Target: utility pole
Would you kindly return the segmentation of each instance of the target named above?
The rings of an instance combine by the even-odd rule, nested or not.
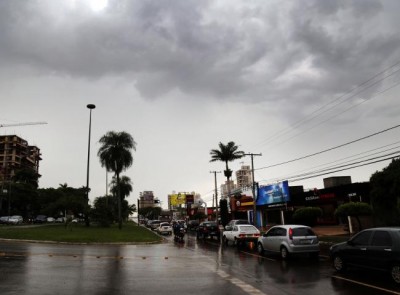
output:
[[[262,154],[260,153],[257,154],[253,153],[246,153],[245,156],[251,156],[252,174],[252,188],[253,206],[253,225],[256,226],[256,206],[255,189],[254,172],[254,164],[253,157],[256,156],[262,156]]]
[[[219,171],[211,171],[209,172],[214,174],[215,186],[215,195],[214,193],[215,199],[216,216],[216,220],[217,224],[219,224],[218,221],[218,198],[217,181],[217,173],[222,173]]]

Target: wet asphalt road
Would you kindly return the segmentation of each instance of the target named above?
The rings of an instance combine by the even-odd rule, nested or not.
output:
[[[296,257],[285,262],[274,256],[259,256],[256,252],[246,248],[238,249],[232,246],[222,246],[216,241],[197,241],[194,236],[187,235],[184,244],[174,243],[170,237],[164,244],[150,245],[81,245],[47,244],[0,241],[0,294],[192,294],[325,294],[399,294],[396,288],[385,274],[371,275],[365,272],[345,276],[337,275],[332,269],[327,257],[321,256],[318,261],[310,259],[306,256]]]

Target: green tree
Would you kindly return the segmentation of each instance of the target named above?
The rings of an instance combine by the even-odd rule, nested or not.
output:
[[[162,210],[161,207],[146,207],[144,208],[139,208],[139,212],[138,213],[142,216],[150,220],[152,220],[158,218],[161,213]]]
[[[230,178],[232,175],[232,170],[230,170],[228,166],[228,162],[234,161],[234,160],[242,158],[244,156],[244,152],[242,151],[238,151],[238,147],[232,140],[225,145],[221,142],[219,144],[219,149],[212,149],[210,152],[211,158],[210,162],[220,161],[225,162],[226,170],[225,168],[224,175],[226,176],[228,185],[228,196],[230,193],[229,187],[230,189],[229,182]]]
[[[94,200],[93,208],[91,211],[91,217],[92,219],[100,224],[100,226],[107,227],[109,227],[114,220],[115,219],[114,210],[112,210],[112,206],[108,203],[107,196],[103,197],[99,197]]]
[[[317,223],[317,218],[322,216],[322,212],[321,208],[317,207],[303,207],[305,208],[300,208],[295,211],[293,215],[293,220],[297,223],[303,224],[309,226],[313,226]]]
[[[31,186],[32,188],[37,189],[38,187],[38,183],[39,175],[34,169],[30,168],[22,168],[17,170],[12,180],[16,183],[20,183]]]
[[[362,228],[362,225],[360,220],[360,216],[369,216],[373,214],[372,208],[369,204],[362,202],[350,202],[341,205],[336,209],[334,213],[336,217],[345,217],[349,216],[351,217],[355,217],[357,221],[359,226],[359,230],[363,229]]]
[[[125,170],[131,166],[133,161],[131,150],[136,150],[136,143],[133,138],[129,133],[123,132],[118,132],[110,131],[100,138],[99,143],[100,141],[101,146],[98,152],[98,154],[102,167],[104,167],[110,172],[114,172],[117,182],[117,187],[120,188],[119,184],[120,182],[120,176],[121,172]],[[121,202],[121,193],[119,188],[117,193],[118,199],[118,217],[119,229],[123,228],[122,227]]]
[[[400,203],[400,159],[394,159],[390,164],[381,171],[377,171],[371,176],[370,181],[371,188],[370,197],[371,203],[374,213],[375,220],[378,225],[399,225],[400,221],[399,215],[400,211],[399,209]]]
[[[118,186],[116,177],[113,177],[112,181],[111,182],[111,192],[113,195],[117,195],[118,193],[118,189],[120,190],[120,194],[121,200],[122,200],[129,196],[132,191],[133,187],[132,188],[132,183],[131,179],[127,176],[121,176],[120,179],[119,184],[119,188]]]

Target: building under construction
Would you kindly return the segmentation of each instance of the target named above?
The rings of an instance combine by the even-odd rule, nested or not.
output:
[[[10,182],[18,170],[25,169],[33,169],[40,177],[39,170],[39,163],[41,159],[41,155],[39,147],[28,145],[27,141],[15,135],[5,135],[0,137],[0,185],[6,182]]]

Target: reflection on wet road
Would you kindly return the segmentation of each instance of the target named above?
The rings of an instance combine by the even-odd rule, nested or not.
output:
[[[238,249],[232,246],[221,246],[217,240],[197,240],[195,236],[187,235],[184,245],[175,243],[169,238],[165,243],[156,245],[76,245],[0,242],[0,278],[1,294],[125,294],[129,293],[142,294],[293,294],[380,294],[391,288],[392,292],[397,292],[383,276],[379,279],[381,289],[356,283],[362,278],[356,276],[350,277],[340,277],[334,273],[327,259],[311,260],[306,257],[296,257],[287,261],[283,261],[273,256],[260,256],[254,251],[247,249]],[[374,282],[375,278],[368,278],[368,282]]]

